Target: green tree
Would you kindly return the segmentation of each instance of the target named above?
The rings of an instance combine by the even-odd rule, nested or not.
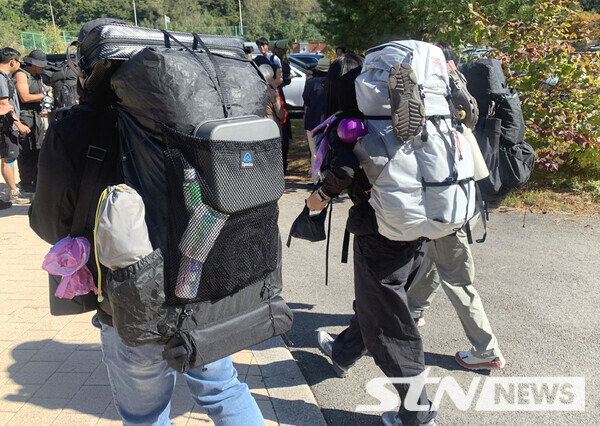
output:
[[[569,172],[600,173],[600,66],[597,55],[589,53],[576,54],[572,44],[579,37],[571,25],[579,6],[577,2],[570,0],[549,0],[534,7],[534,17],[528,21],[512,20],[493,27],[497,33],[505,36],[499,42],[495,56],[507,67],[508,83],[520,91],[522,108],[526,123],[526,139],[536,150],[539,164],[549,171],[556,171],[567,164]]]
[[[275,2],[267,3],[263,0],[242,0],[245,39],[253,41],[262,36],[268,39],[282,39],[320,41],[322,37],[316,25],[320,18],[320,9],[317,0],[291,0],[284,2]]]
[[[460,0],[392,0],[384,2],[358,2],[354,0],[319,0],[325,19],[320,23],[319,28],[329,41],[360,51],[392,39],[415,39],[428,41],[445,40],[456,46],[480,42],[479,37],[480,33],[473,25],[474,15],[471,3]],[[500,0],[496,1],[482,0],[479,5],[484,14],[496,15],[504,19],[515,16],[530,16],[531,6],[535,1]]]
[[[584,10],[587,11],[591,11],[600,12],[600,0],[581,0],[580,3]]]
[[[43,28],[47,23],[52,22],[52,16],[49,3],[45,1],[29,0],[25,0],[23,4],[23,12],[30,18],[38,23],[39,28]],[[55,22],[57,26],[65,28],[76,21],[75,18],[75,13],[77,6],[73,7],[68,0],[54,0],[52,3]]]

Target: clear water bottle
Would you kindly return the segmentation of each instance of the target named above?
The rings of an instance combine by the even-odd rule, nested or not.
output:
[[[181,259],[175,291],[175,295],[180,298],[185,299],[195,298],[197,294],[201,277],[203,262],[195,256],[189,256],[188,253],[192,254],[196,254],[198,250],[199,239],[197,238],[192,241],[187,241],[182,245],[188,250],[182,250],[183,255]],[[195,231],[199,229],[199,224],[196,223],[193,213],[202,202],[201,190],[199,181],[194,168],[186,168],[184,171],[184,178],[183,189],[186,208],[191,215],[188,227]],[[194,244],[196,251],[187,245]]]

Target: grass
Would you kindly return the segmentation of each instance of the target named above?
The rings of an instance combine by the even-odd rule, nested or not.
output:
[[[310,177],[307,173],[310,167],[310,152],[304,129],[303,120],[294,118],[291,119],[292,133],[292,140],[290,140],[290,144],[288,156],[288,171],[290,175],[289,177],[294,180],[303,180],[310,181]]]
[[[510,193],[505,200],[501,201],[500,207],[505,208],[531,211],[535,213],[563,214],[579,216],[595,216],[600,215],[600,179],[597,180],[593,177],[586,179],[576,176],[549,175],[540,171],[536,171],[527,185]],[[310,178],[307,172],[310,167],[310,153],[304,131],[302,119],[295,118],[291,120],[293,138],[290,142],[288,161],[289,180],[310,182]]]
[[[544,213],[565,214],[577,216],[593,216],[600,215],[600,181],[585,181],[575,177],[564,180],[540,182],[534,180],[524,187],[510,193],[506,199],[502,202],[501,206],[520,209],[527,209],[535,213]]]

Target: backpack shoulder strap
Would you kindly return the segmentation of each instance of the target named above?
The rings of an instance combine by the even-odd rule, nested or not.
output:
[[[84,232],[91,207],[95,205],[93,198],[96,187],[105,159],[110,157],[108,154],[109,150],[117,149],[117,144],[113,143],[114,141],[107,138],[101,138],[93,145],[89,145],[87,150],[83,174],[79,188],[77,202],[75,208],[71,230],[71,237],[82,236]]]

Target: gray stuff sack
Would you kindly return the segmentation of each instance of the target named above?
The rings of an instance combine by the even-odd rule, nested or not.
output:
[[[132,188],[125,184],[108,187],[101,197],[99,205],[99,214],[97,218],[97,229],[95,237],[99,262],[111,270],[115,270],[125,268],[139,261],[151,253],[153,249],[149,239],[145,218],[145,210],[143,201],[139,194]]]

